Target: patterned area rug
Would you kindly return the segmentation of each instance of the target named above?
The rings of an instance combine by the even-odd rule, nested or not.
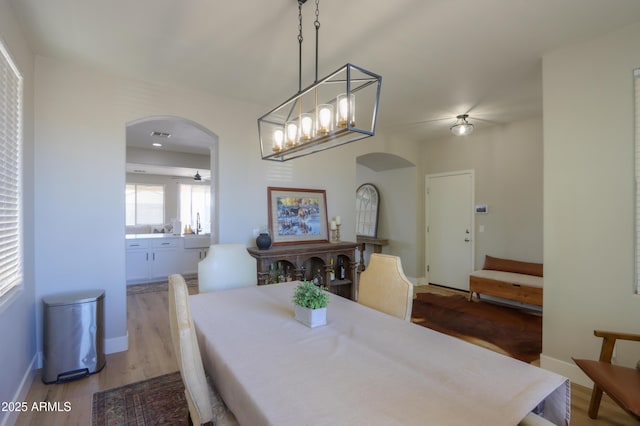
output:
[[[118,425],[137,426],[173,425],[178,426],[190,424],[188,406],[184,392],[184,387],[179,371],[161,376],[93,394],[92,413],[92,426],[114,426]],[[211,383],[208,382],[211,390],[210,401],[213,411],[215,426],[238,426],[238,422],[232,412],[228,409]]]
[[[466,297],[460,295],[444,296],[431,293],[418,293],[413,305],[412,316],[412,322],[496,351],[528,363],[539,359],[542,348],[542,316],[516,309],[485,302],[469,302]]]
[[[147,283],[143,284],[129,285],[127,287],[127,295],[139,294],[153,292],[164,291],[168,291],[168,281],[160,281],[162,282]],[[193,288],[197,288],[198,284],[197,275],[192,277],[185,277],[185,281],[188,287]]]
[[[188,408],[184,393],[184,388],[179,372],[174,372],[162,376],[112,389],[94,393],[92,407],[92,426],[123,425],[139,426],[144,425],[188,425]]]

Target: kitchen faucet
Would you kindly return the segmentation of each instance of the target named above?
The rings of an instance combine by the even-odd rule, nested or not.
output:
[[[200,215],[198,211],[197,214],[196,230],[196,234],[199,234],[201,231]]]

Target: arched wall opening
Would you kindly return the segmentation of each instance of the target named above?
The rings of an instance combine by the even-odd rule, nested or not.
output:
[[[213,244],[219,240],[219,222],[218,199],[219,195],[218,176],[218,136],[213,132],[195,121],[180,117],[172,116],[149,116],[126,122],[127,173],[137,173],[170,176],[177,178],[192,178],[196,172],[201,175],[204,180],[210,183],[210,198],[211,238]],[[162,146],[153,146],[159,142]]]
[[[422,275],[419,266],[418,251],[418,233],[419,228],[417,187],[418,189],[417,169],[416,165],[410,161],[397,155],[386,153],[376,152],[363,155],[356,158],[356,179],[357,187],[365,183],[372,183],[378,189],[380,200],[377,238],[389,240],[387,244],[382,247],[382,253],[400,256],[405,274],[415,283]],[[373,250],[373,246],[367,245],[364,254],[364,262],[368,265],[368,259]]]

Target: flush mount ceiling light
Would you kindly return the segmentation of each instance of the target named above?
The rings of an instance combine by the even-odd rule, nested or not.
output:
[[[468,123],[467,119],[469,114],[461,114],[456,117],[457,119],[456,123],[450,127],[451,132],[456,136],[460,136],[467,135],[472,133],[474,129],[473,124]]]
[[[199,171],[197,171],[193,178],[194,181],[201,181],[202,179],[200,173],[199,175]]]
[[[319,0],[315,1],[315,28],[316,40],[315,83],[302,90],[302,6],[307,0],[297,0],[298,5],[299,81],[297,94],[258,119],[258,127],[262,160],[286,161],[338,146],[374,135],[378,108],[381,83],[381,76],[348,63],[322,79],[318,79]]]

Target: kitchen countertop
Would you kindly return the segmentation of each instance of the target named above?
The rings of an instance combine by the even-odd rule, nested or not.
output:
[[[212,236],[209,234],[193,234],[175,235],[167,233],[155,233],[153,234],[126,234],[126,239],[152,239],[175,238],[190,238],[197,237],[202,238],[206,237],[209,238]]]

